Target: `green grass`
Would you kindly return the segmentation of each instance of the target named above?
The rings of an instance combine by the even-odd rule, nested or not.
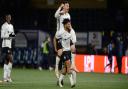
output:
[[[67,75],[65,78],[64,82],[64,86],[65,87],[61,88],[57,86],[56,85],[56,79],[53,71],[41,71],[33,69],[13,69],[12,75],[13,83],[8,83],[0,84],[0,89],[71,89],[70,87],[70,83]],[[77,84],[75,88],[73,89],[128,89],[128,75],[118,74],[108,74],[92,73],[78,73],[77,76]],[[2,69],[0,69],[0,76],[2,79]]]

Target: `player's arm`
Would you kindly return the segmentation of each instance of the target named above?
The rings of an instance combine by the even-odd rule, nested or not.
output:
[[[59,16],[65,12],[61,11],[62,7],[63,9],[64,4],[61,4],[60,6],[55,13],[55,18],[61,17]]]
[[[73,28],[72,27],[71,33],[72,37],[71,35],[71,39],[74,45],[77,41],[76,36],[76,34]]]
[[[74,54],[76,51],[75,45],[77,41],[76,39],[76,35],[74,29],[72,27],[71,34],[71,42],[72,40],[71,50]]]
[[[1,28],[1,38],[4,39],[9,39],[9,33],[5,30],[7,29],[4,29],[3,25]]]
[[[55,35],[53,41],[55,52],[57,52],[57,47],[56,38]]]
[[[13,28],[11,34],[10,32],[9,37],[13,38],[17,35],[15,35],[13,25],[12,28]]]
[[[61,38],[61,36],[62,32],[58,31],[57,31],[54,37],[53,42],[55,51],[57,52],[57,45],[56,40]]]

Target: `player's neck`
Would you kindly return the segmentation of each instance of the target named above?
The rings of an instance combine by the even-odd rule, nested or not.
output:
[[[66,28],[65,27],[65,32],[66,30],[69,34],[70,33],[70,29]]]
[[[69,12],[66,10],[64,10],[64,14],[67,14]]]
[[[9,21],[5,21],[9,24],[11,24],[11,22]]]

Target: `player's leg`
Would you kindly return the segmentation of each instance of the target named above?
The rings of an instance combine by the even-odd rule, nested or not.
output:
[[[110,71],[112,74],[112,55],[109,60],[110,64]]]
[[[72,68],[76,71],[78,72],[78,71],[75,65],[75,61],[76,49],[74,44],[72,45],[71,46],[71,63],[72,61],[71,68]]]
[[[11,77],[12,63],[12,54],[11,49],[7,48],[2,49],[4,50],[4,59],[3,57],[4,61],[4,66],[3,70],[4,74],[3,72],[3,78],[4,82],[12,82]]]
[[[68,74],[71,85],[72,88],[75,87],[73,76],[74,75],[70,72],[73,71],[69,68],[71,68],[71,64],[70,60],[68,60],[64,63],[66,63],[66,66],[67,70],[66,70]]]
[[[58,79],[59,77],[59,73],[58,69],[60,58],[56,53],[56,57],[55,68],[55,74]],[[58,53],[57,50],[57,39],[54,37],[53,41],[55,52]]]
[[[73,78],[74,84],[76,84],[76,72],[78,72],[78,71],[75,65],[75,54],[76,56],[75,52],[76,54],[76,49],[74,44],[72,45],[71,46],[71,52],[72,50],[71,55],[71,63],[72,61],[71,65],[71,69],[73,70],[71,70]]]
[[[6,52],[8,52],[6,47],[4,48],[2,48],[2,60],[4,61],[3,72],[3,81],[6,82],[7,82],[8,69],[8,64],[7,57],[8,53]]]
[[[13,58],[12,54],[10,54],[12,53],[8,54],[8,61],[9,59],[8,66],[8,82],[12,82],[11,75],[12,68]]]
[[[59,78],[59,66],[60,58],[62,54],[63,50],[62,52],[62,49],[59,49],[57,53],[58,55],[57,54],[56,58],[55,71],[56,77]]]
[[[57,53],[56,58],[55,71],[56,77],[59,78],[59,69],[58,69],[61,55],[62,55],[63,50],[62,49],[61,41],[58,39],[57,40],[54,36],[54,46],[55,50]]]
[[[66,65],[64,65],[62,69],[62,72],[60,73],[59,80],[59,86],[62,87],[63,87],[62,80],[63,82],[64,77],[66,74]]]
[[[8,68],[9,70],[8,65],[7,63],[4,63],[3,72],[3,81],[6,82],[7,82],[8,76]]]
[[[73,70],[72,69],[73,78],[76,85],[76,72],[78,72],[78,71],[75,65],[75,60],[76,50],[75,46],[76,40],[76,35],[74,29],[73,30],[72,28],[71,33],[72,38],[71,43],[72,41],[71,46],[71,53],[72,51],[71,56],[71,60],[72,62],[71,67]]]
[[[109,63],[106,65],[104,69],[109,66],[110,66],[110,71],[111,73],[112,63],[112,56],[110,55],[108,55],[108,59]]]

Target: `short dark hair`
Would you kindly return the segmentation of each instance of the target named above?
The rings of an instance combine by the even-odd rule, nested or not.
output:
[[[67,24],[68,22],[72,22],[67,18],[65,19],[64,19],[62,23],[63,23],[63,25]]]
[[[69,2],[65,0],[66,1],[61,2],[64,4],[70,3]]]
[[[6,15],[5,13],[5,18],[10,15],[11,16],[10,12],[9,14],[8,12]]]

